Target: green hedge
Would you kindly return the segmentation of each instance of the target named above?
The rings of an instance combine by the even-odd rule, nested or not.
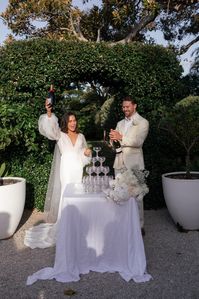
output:
[[[171,51],[159,46],[144,45],[139,43],[128,45],[120,45],[113,47],[109,47],[105,44],[100,44],[73,42],[41,40],[36,39],[29,41],[19,41],[8,45],[0,49],[0,61],[1,65],[0,74],[1,83],[0,90],[0,98],[13,102],[33,102],[37,99],[44,99],[50,84],[54,83],[58,94],[61,95],[62,93],[71,82],[84,81],[94,81],[98,82],[104,86],[108,86],[112,88],[114,93],[118,92],[122,94],[129,93],[138,99],[144,111],[150,111],[155,109],[161,104],[173,105],[173,101],[177,99],[179,95],[180,74],[182,70],[175,56]]]
[[[48,153],[42,162],[37,156],[30,155],[26,157],[23,161],[20,159],[16,159],[16,158],[12,160],[12,173],[18,176],[26,178],[26,190],[27,188],[26,197],[26,208],[31,209],[35,207],[40,210],[43,210],[44,206],[45,195],[47,190],[47,185],[51,166],[52,158],[52,154]]]
[[[169,110],[182,97],[181,90],[181,76],[182,70],[175,56],[171,51],[160,46],[144,45],[136,42],[131,45],[120,45],[112,47],[102,44],[60,41],[52,41],[40,39],[36,39],[28,41],[18,41],[0,48],[0,140],[3,145],[0,149],[1,159],[5,159],[10,164],[10,168],[13,175],[22,175],[26,177],[29,188],[27,200],[31,202],[29,206],[33,203],[35,207],[42,209],[46,189],[46,185],[53,149],[53,145],[49,146],[49,142],[38,133],[37,122],[39,115],[44,112],[44,100],[51,82],[56,86],[57,103],[55,111],[59,118],[67,106],[64,93],[70,86],[71,82],[93,82],[98,83],[105,87],[109,87],[109,92],[114,99],[105,116],[107,121],[106,128],[115,127],[116,123],[122,116],[120,105],[121,98],[126,94],[131,94],[138,102],[138,111],[150,121],[150,132],[144,147],[146,167],[151,173],[149,181],[151,191],[147,196],[145,202],[147,208],[161,207],[164,203],[161,191],[161,173],[166,171],[171,165],[170,159],[175,160],[180,153],[177,149],[170,152],[171,143],[169,138],[158,131],[158,124],[160,116],[159,109],[162,105],[166,105]],[[104,102],[99,103],[93,98],[93,109],[91,114],[88,107],[79,105],[78,112],[80,128],[86,136],[93,140],[102,138],[101,114],[103,114]],[[172,164],[178,164],[178,159]],[[42,180],[37,177],[42,174]]]

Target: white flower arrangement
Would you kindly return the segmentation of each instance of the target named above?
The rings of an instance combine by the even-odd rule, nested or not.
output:
[[[115,179],[110,181],[109,184],[109,188],[102,191],[106,194],[106,198],[110,199],[117,203],[117,204],[121,204],[128,200],[129,200],[130,197],[134,197],[137,201],[142,200],[145,194],[146,194],[150,191],[149,190],[146,184],[146,177],[148,177],[149,173],[149,171],[144,170],[140,170],[136,168],[134,169],[123,169],[120,173],[116,175]]]

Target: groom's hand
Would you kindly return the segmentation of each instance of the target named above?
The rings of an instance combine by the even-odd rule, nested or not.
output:
[[[119,131],[111,129],[111,130],[109,134],[110,140],[114,141],[115,140],[121,141],[122,139],[122,134],[119,133]]]

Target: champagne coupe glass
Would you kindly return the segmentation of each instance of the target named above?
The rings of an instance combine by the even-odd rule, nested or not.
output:
[[[108,185],[112,180],[113,182],[113,176],[111,175],[109,176],[108,177]]]
[[[86,176],[83,176],[82,181],[82,183],[85,189],[86,189],[85,185],[86,187]]]
[[[96,161],[97,163],[97,159],[98,158],[94,157],[93,156],[92,161],[93,166],[95,166]]]
[[[104,166],[104,171],[103,171],[105,175],[105,176],[109,173],[110,169],[109,166]]]
[[[107,166],[100,166],[100,168],[102,176],[102,181],[104,181],[106,175],[108,170],[105,168]]]
[[[101,172],[101,167],[99,166],[97,167],[95,167],[95,172],[97,176],[97,180],[99,183],[99,175]]]
[[[106,187],[106,178],[105,173],[106,171],[104,166],[102,166],[101,168],[100,166],[101,172],[103,175],[101,177],[101,183],[102,187]]]
[[[96,153],[96,157],[98,161],[99,155],[98,157],[98,153],[101,149],[101,147],[93,147],[93,149]]]
[[[101,157],[99,158],[100,166],[101,168],[104,161],[105,161],[105,157]]]
[[[87,185],[88,192],[92,192],[94,187],[94,179],[95,179],[93,175],[92,177],[92,173],[96,173],[96,166],[88,166],[86,167],[86,171],[89,175],[88,180],[88,187]]]
[[[104,180],[105,182],[104,178],[105,176],[104,171],[104,167],[103,166],[99,166],[99,171],[102,175],[99,176],[100,189],[101,187],[101,190],[104,185]]]
[[[108,185],[108,176],[107,176],[110,170],[109,166],[104,166],[103,169],[104,167],[103,171],[105,176],[104,177],[105,185]]]
[[[92,167],[93,168],[94,167],[88,166],[86,167],[86,171],[89,176],[89,181],[91,181],[91,175],[93,171]]]
[[[84,176],[83,179],[83,184],[85,193],[86,192],[88,192],[89,182],[89,177],[88,176]]]

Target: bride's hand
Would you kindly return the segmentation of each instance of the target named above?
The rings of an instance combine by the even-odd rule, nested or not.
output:
[[[46,99],[45,104],[45,106],[48,116],[51,116],[52,110],[52,106],[53,105],[49,104],[48,99]]]
[[[92,151],[91,150],[90,148],[86,148],[84,152],[84,155],[89,156],[87,157],[91,156]]]

